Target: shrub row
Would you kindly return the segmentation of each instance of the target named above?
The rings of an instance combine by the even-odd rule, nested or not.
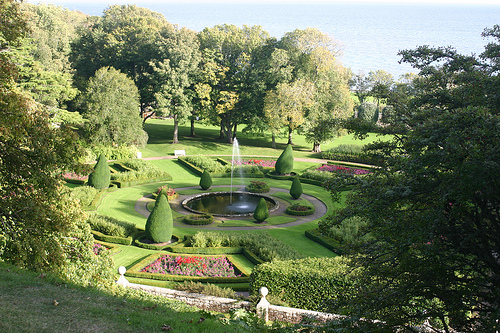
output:
[[[171,175],[152,164],[151,164],[139,159],[132,160],[127,160],[120,162],[114,162],[115,168],[126,171],[112,173],[112,181],[119,184],[119,187],[129,186],[147,183],[172,180]]]
[[[116,237],[120,237],[125,238],[133,236],[137,231],[135,224],[124,221],[121,221],[109,216],[101,215],[96,212],[89,213],[87,221],[90,225],[92,230],[97,231],[103,234]]]
[[[117,244],[130,245],[132,244],[133,238],[131,237],[126,237],[110,236],[94,230],[91,231],[91,232],[94,238],[97,240],[104,242]]]
[[[375,165],[380,165],[380,159],[374,157],[369,155],[363,151],[363,146],[353,145],[340,145],[337,147],[335,147],[323,152],[322,153],[322,158],[331,160],[342,161]]]
[[[231,166],[221,164],[217,161],[204,156],[202,156],[204,159],[199,159],[205,161],[205,159],[209,160],[210,164],[199,163],[198,159],[194,159],[190,158],[194,156],[180,156],[178,159],[179,163],[185,166],[196,174],[196,175],[201,176],[204,170],[207,170],[212,178],[218,178],[231,177]],[[233,170],[233,174],[240,174],[238,168],[242,168],[242,177],[260,178],[264,178],[264,174],[259,166],[251,165],[244,165],[242,166],[238,166]],[[215,168],[210,167],[211,162],[215,163],[219,165],[219,167]],[[202,168],[207,165],[207,169]],[[213,169],[218,171],[209,171]]]
[[[339,249],[339,245],[338,242],[333,239],[329,237],[323,236],[319,230],[317,229],[310,229],[312,230],[307,230],[305,231],[305,235],[306,237],[323,246],[333,252],[337,254],[342,255],[343,253],[344,252]]]
[[[177,244],[177,243],[182,239],[175,235],[172,235],[173,243],[162,245],[158,245],[153,243],[145,242],[146,237],[144,232],[140,232],[134,240],[134,245],[135,245],[142,248],[153,250],[168,250],[173,246]]]
[[[195,247],[209,248],[214,247],[242,247],[255,254],[260,259],[264,261],[295,259],[301,258],[303,256],[292,248],[266,233],[229,233],[206,231],[199,231],[192,237],[192,246]]]
[[[343,257],[338,256],[333,258],[308,258],[295,260],[277,261],[262,264],[254,267],[250,277],[250,290],[253,295],[257,294],[260,287],[268,287],[270,295],[275,296],[279,295],[283,302],[293,307],[317,311],[329,311],[332,304],[339,300],[339,295],[345,292],[353,286],[355,280],[351,273],[350,269],[345,262]]]
[[[104,154],[108,160],[118,160],[131,159],[136,157],[138,151],[137,147],[133,146],[122,146],[118,147],[104,146],[92,146],[92,147],[84,149],[84,162],[89,163],[96,161],[98,157],[102,154]]]

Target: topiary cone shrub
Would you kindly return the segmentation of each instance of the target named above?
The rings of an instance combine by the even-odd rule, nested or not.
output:
[[[105,155],[101,154],[98,159],[97,163],[94,167],[94,171],[89,175],[88,181],[88,185],[97,189],[101,189],[108,188],[110,183],[111,174]]]
[[[293,157],[293,152],[292,147],[289,143],[284,151],[281,154],[275,164],[275,170],[278,175],[287,175],[292,173],[294,160]]]
[[[269,212],[266,200],[263,198],[262,197],[256,208],[254,212],[253,216],[256,221],[260,223],[266,220],[269,216]]]
[[[147,220],[145,227],[145,233],[147,238],[155,243],[163,243],[168,242],[172,239],[173,225],[173,221],[172,212],[167,198],[166,191],[163,190],[157,198],[153,209]]]
[[[207,190],[211,187],[212,183],[212,180],[210,174],[207,170],[204,170],[201,176],[199,185],[203,190]]]
[[[291,187],[289,192],[291,196],[295,199],[299,199],[301,195],[303,192],[301,183],[299,179],[300,178],[294,178],[292,182]]]

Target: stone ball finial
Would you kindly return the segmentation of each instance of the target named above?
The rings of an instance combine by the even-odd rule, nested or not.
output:
[[[259,289],[259,293],[264,297],[268,295],[268,291],[269,292],[267,287],[262,287]]]
[[[126,268],[124,266],[120,266],[118,269],[118,273],[121,275],[124,275],[126,272]]]

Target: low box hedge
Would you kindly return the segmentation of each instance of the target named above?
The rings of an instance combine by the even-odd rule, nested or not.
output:
[[[343,251],[339,250],[338,247],[338,243],[333,239],[322,235],[320,231],[317,229],[311,229],[305,231],[305,235],[306,237],[323,246],[333,252],[337,254],[342,255]]]
[[[190,225],[207,225],[213,223],[214,219],[213,215],[207,214],[189,214],[184,217],[183,220],[184,223]]]
[[[290,215],[297,216],[305,216],[313,214],[315,211],[315,207],[313,206],[307,206],[298,204],[294,204],[288,207],[287,206],[285,213]],[[297,206],[297,205],[307,208],[306,210],[295,210],[292,208]]]
[[[130,236],[125,238],[126,237],[121,237],[106,235],[100,232],[93,230],[90,231],[95,239],[103,242],[119,244],[127,245],[131,245],[133,241],[133,237]]]
[[[167,249],[171,252],[179,254],[196,254],[211,255],[234,254],[239,254],[243,253],[244,248],[238,247],[207,247],[203,248],[199,247],[182,247],[172,246]]]
[[[172,235],[172,239],[176,240],[175,242],[163,245],[158,245],[151,243],[144,242],[142,241],[145,237],[145,233],[141,233],[135,238],[134,242],[134,246],[135,245],[142,248],[153,250],[164,250],[169,248],[181,241],[181,238],[175,235]]]

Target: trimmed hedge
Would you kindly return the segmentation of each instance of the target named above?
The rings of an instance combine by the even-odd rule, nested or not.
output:
[[[293,170],[293,166],[294,162],[292,145],[288,144],[285,149],[280,155],[275,164],[275,169],[277,174],[280,175],[289,175]]]
[[[137,246],[143,248],[153,250],[165,250],[177,244],[180,240],[179,236],[174,235],[173,234],[171,239],[175,240],[177,240],[172,243],[164,245],[157,245],[153,243],[144,243],[143,240],[147,239],[149,240],[146,236],[144,232],[141,232],[136,238],[133,243]]]
[[[252,272],[250,278],[250,291],[252,295],[258,295],[259,288],[264,287],[268,287],[270,296],[281,296],[281,300],[293,307],[317,311],[328,311],[333,303],[338,300],[340,294],[344,293],[353,286],[355,282],[355,278],[351,273],[351,269],[346,263],[345,258],[339,256],[332,258],[308,258],[295,260],[279,261],[274,261],[270,263],[264,263],[255,267]]]
[[[291,185],[289,192],[291,196],[295,199],[299,199],[303,192],[302,186],[299,178],[294,178]]]
[[[329,237],[323,236],[319,230],[317,229],[310,229],[312,230],[307,230],[305,231],[305,235],[306,237],[323,246],[333,252],[337,254],[341,255],[344,253],[338,247],[338,242],[333,239]]]
[[[313,206],[307,206],[298,204],[294,204],[286,208],[286,210],[285,213],[290,215],[297,216],[305,216],[313,214],[315,211],[315,207]],[[306,210],[294,210],[293,208],[298,206],[305,207],[308,209]]]
[[[190,162],[188,157],[180,156],[177,160],[179,163],[186,167],[198,176],[201,176],[204,170],[204,169]],[[254,178],[261,178],[265,177],[264,172],[263,174],[259,167],[255,166],[244,166],[244,171],[242,175],[243,177]],[[210,172],[210,176],[213,178],[222,178],[231,177],[230,168],[224,166],[224,170],[217,172]]]
[[[106,157],[102,154],[101,154],[98,159],[93,171],[88,178],[88,185],[98,189],[103,189],[109,187],[110,183],[111,176],[111,172],[109,167],[107,163]]]
[[[183,218],[183,222],[190,225],[207,225],[213,223],[214,219],[212,215],[208,214],[189,214]]]
[[[131,245],[134,237],[130,236],[125,238],[126,237],[113,236],[107,235],[100,232],[99,231],[91,230],[93,237],[97,240],[104,242],[118,244],[127,245]]]
[[[259,223],[261,223],[265,221],[269,216],[269,210],[267,206],[267,202],[266,202],[265,198],[261,198],[255,209],[253,214],[253,218]]]
[[[162,190],[160,194],[156,199],[154,207],[146,222],[145,229],[145,233],[146,237],[155,243],[161,243],[170,241],[172,237],[173,223],[172,212],[167,196],[166,191]]]

